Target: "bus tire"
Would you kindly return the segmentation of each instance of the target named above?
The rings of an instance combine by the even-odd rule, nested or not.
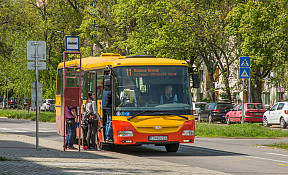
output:
[[[165,145],[165,147],[167,152],[177,152],[179,147],[179,143],[175,143],[173,144],[169,144]]]

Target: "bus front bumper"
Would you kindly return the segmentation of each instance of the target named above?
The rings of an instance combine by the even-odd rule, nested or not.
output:
[[[184,122],[184,123],[181,128],[177,132],[169,133],[141,133],[136,130],[131,123],[122,121],[115,121],[115,119],[112,123],[113,126],[114,144],[125,145],[138,145],[147,144],[164,145],[176,143],[194,143],[195,135],[195,121],[190,121]]]

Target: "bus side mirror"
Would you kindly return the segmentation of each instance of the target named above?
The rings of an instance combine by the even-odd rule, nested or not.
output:
[[[111,81],[112,77],[109,75],[104,75],[104,80],[103,84],[105,92],[106,91],[111,91],[112,87]]]
[[[200,88],[200,80],[198,74],[192,74],[193,86],[193,88]]]

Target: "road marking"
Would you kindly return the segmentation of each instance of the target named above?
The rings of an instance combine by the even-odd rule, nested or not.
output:
[[[21,133],[36,132],[36,131],[35,129],[23,128],[16,128],[18,129],[12,128],[0,128],[0,131],[6,132]],[[50,129],[51,130],[47,129],[43,130],[41,129],[40,128],[39,132],[44,133],[52,132],[56,132],[57,131]]]
[[[282,164],[276,164],[282,166],[287,166],[288,168],[288,165]]]
[[[271,159],[259,157],[253,156],[244,156],[247,157],[258,159],[267,160],[276,162],[280,162],[288,164],[288,161],[284,161]]]
[[[277,155],[282,156],[287,156],[288,158],[288,155],[280,154],[275,153],[271,153],[265,152],[267,154]]]

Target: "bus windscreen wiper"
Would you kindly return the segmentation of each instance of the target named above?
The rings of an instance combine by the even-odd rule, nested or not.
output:
[[[161,113],[158,115],[173,115],[178,116],[187,120],[188,120],[188,117],[183,116],[179,114],[169,113]]]
[[[137,116],[138,116],[147,112],[155,113],[154,112],[156,111],[149,111],[145,110],[147,111],[142,111],[138,113],[127,119],[129,121]]]
[[[127,119],[129,121],[137,116],[138,116],[147,112],[152,112],[150,113],[159,112],[163,112],[161,111],[144,111],[140,112]],[[159,115],[175,115],[185,119],[188,120],[188,118],[184,116],[178,114],[168,113],[159,113]]]

